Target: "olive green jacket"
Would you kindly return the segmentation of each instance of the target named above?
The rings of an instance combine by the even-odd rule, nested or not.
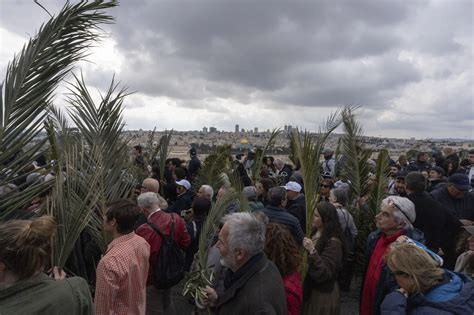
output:
[[[0,289],[0,315],[16,315],[43,314],[52,315],[57,314],[76,315],[83,315],[94,314],[94,309],[92,299],[87,282],[84,279],[77,277],[68,278],[64,280],[56,280],[52,279],[45,274],[42,273],[30,279],[19,281],[12,286],[5,289]]]

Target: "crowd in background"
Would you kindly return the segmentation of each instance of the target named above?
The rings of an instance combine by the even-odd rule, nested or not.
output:
[[[93,298],[86,281],[78,277],[67,277],[64,271],[49,264],[52,238],[55,230],[55,219],[49,216],[36,216],[44,209],[46,193],[35,197],[27,207],[11,213],[10,220],[0,224],[0,314],[22,313],[137,314],[175,314],[169,286],[164,284],[160,271],[169,269],[163,252],[179,248],[184,254],[184,269],[191,272],[197,268],[195,259],[202,230],[208,214],[216,200],[222,199],[234,189],[227,182],[214,191],[212,183],[194,186],[202,164],[195,149],[190,150],[190,161],[168,158],[164,174],[160,174],[158,163],[145,164],[141,146],[134,146],[134,163],[149,172],[149,177],[135,187],[129,199],[118,200],[109,204],[104,216],[103,229],[112,239],[103,255],[98,251],[89,250],[93,282]],[[245,208],[236,200],[229,204],[217,234],[205,243],[209,248],[208,266],[213,269],[215,277],[205,289],[206,295],[202,301],[193,301],[197,312],[206,307],[219,314],[340,314],[341,293],[353,289],[354,268],[360,227],[351,210],[369,213],[367,196],[349,201],[351,183],[340,173],[345,159],[335,159],[333,150],[325,149],[320,167],[320,191],[313,216],[308,223],[303,176],[298,164],[292,165],[270,156],[265,157],[257,182],[252,181],[251,167],[255,161],[252,151],[236,157],[233,164],[249,206]],[[390,160],[386,195],[375,217],[375,230],[367,236],[360,296],[360,314],[473,314],[474,307],[474,249],[474,150],[469,151],[468,160],[461,160],[451,147],[442,151],[420,152],[411,162],[403,155],[396,161]],[[14,185],[2,186],[0,194],[42,181],[50,180],[55,174],[42,174],[32,173]],[[30,168],[41,166],[46,162],[39,158]],[[369,159],[368,164],[375,175],[375,162]]]

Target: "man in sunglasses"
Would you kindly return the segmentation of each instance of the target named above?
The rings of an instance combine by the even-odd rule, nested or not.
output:
[[[367,238],[366,265],[366,273],[362,287],[360,309],[360,314],[365,315],[371,315],[380,314],[380,305],[386,295],[392,291],[397,284],[386,265],[384,258],[391,244],[400,236],[405,235],[410,238],[419,242],[424,242],[423,235],[420,231],[414,229],[413,224],[416,218],[415,207],[412,201],[407,198],[398,196],[391,196],[384,199],[378,214],[375,217],[377,230],[371,233]]]

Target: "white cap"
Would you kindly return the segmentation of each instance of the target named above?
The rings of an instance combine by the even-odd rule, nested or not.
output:
[[[286,190],[297,192],[299,193],[300,192],[302,188],[301,185],[294,181],[290,181],[284,186]]]
[[[176,184],[180,186],[182,186],[187,190],[189,190],[191,187],[191,185],[189,181],[184,179],[183,179],[179,181],[176,181]]]

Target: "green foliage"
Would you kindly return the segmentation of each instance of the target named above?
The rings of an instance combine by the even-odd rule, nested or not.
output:
[[[212,153],[205,159],[193,183],[193,187],[198,190],[201,185],[207,184],[211,186],[216,193],[218,190],[225,182],[226,177],[223,176],[223,174],[227,174],[231,168],[231,145],[217,146]]]
[[[5,79],[0,88],[2,92],[0,99],[0,166],[0,185],[9,184],[17,174],[32,162],[42,150],[48,139],[46,138],[32,145],[33,139],[38,136],[43,129],[45,120],[53,98],[56,87],[69,71],[76,61],[82,59],[93,42],[99,38],[98,28],[100,23],[111,23],[114,19],[104,11],[117,5],[117,1],[95,1],[91,3],[81,2],[74,5],[67,3],[57,15],[42,26],[35,37],[30,40],[8,65]],[[23,208],[30,200],[34,192],[43,191],[49,185],[41,185],[4,198],[0,207],[0,218],[5,218],[13,209]]]

